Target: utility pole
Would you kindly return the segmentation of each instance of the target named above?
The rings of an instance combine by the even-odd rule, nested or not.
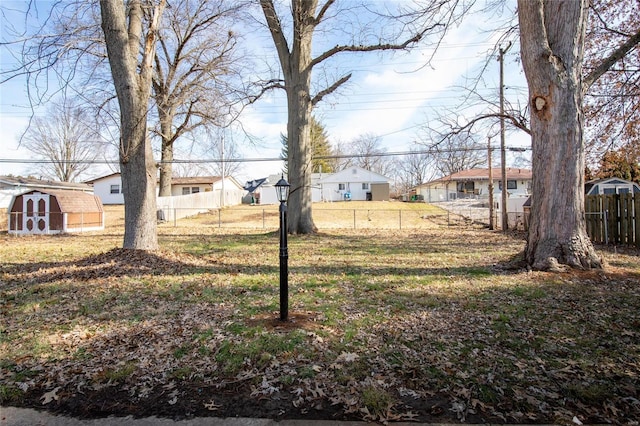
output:
[[[495,213],[494,206],[494,200],[493,196],[494,186],[493,182],[492,161],[492,157],[491,136],[488,139],[488,154],[487,152],[488,160],[488,177],[489,181],[488,185],[489,195],[489,229],[494,231],[495,227],[494,214]]]
[[[501,170],[502,192],[501,207],[502,227],[503,233],[508,230],[507,194],[506,160],[505,135],[504,104],[504,55],[511,46],[511,42],[510,41],[505,49],[501,48],[500,47],[498,60],[500,64],[500,127],[501,149]]]

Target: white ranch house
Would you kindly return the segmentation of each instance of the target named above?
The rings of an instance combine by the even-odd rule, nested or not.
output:
[[[176,197],[200,193],[211,193],[208,197],[212,199],[210,207],[215,208],[219,207],[223,204],[227,206],[240,204],[244,192],[242,186],[232,177],[225,177],[224,182],[221,177],[215,176],[202,176],[200,177],[173,177],[172,182],[171,191],[172,197]],[[122,191],[122,181],[120,173],[115,173],[88,181],[85,183],[92,185],[94,194],[101,198],[103,205],[116,204],[124,204],[124,197]],[[163,198],[168,197],[159,197],[159,201]],[[222,196],[224,190],[224,199]]]
[[[313,173],[311,177],[312,202],[357,201],[389,201],[389,178],[362,168],[353,166],[335,173]],[[274,185],[283,176],[280,174],[246,182],[245,189],[250,193],[245,198],[245,202],[255,202],[261,204],[274,204],[278,203]]]
[[[425,183],[414,188],[416,195],[421,195],[425,201],[430,203],[455,200],[461,198],[473,198],[487,200],[489,195],[489,170],[478,168],[459,172]],[[506,168],[507,190],[509,198],[529,197],[531,191],[532,179],[532,170],[516,168]],[[500,168],[496,168],[491,171],[494,188],[494,201],[500,202],[502,187]]]

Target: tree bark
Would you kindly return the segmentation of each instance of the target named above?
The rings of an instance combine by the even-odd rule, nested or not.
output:
[[[518,0],[522,60],[528,83],[531,112],[531,127],[533,158],[533,173],[531,219],[525,252],[526,260],[532,268],[542,270],[556,269],[563,265],[578,268],[601,268],[602,264],[587,234],[584,215],[584,169],[585,163],[583,133],[582,90],[581,80],[585,30],[587,20],[588,0],[565,1],[547,0]]]
[[[158,113],[160,122],[161,144],[161,159],[159,179],[159,197],[171,196],[171,188],[173,176],[173,150],[172,127],[174,114],[171,107],[163,99],[157,100],[158,104]]]
[[[158,249],[156,214],[156,168],[147,131],[147,110],[150,93],[152,72],[151,63],[155,53],[154,35],[163,6],[163,2],[155,9],[148,33],[143,37],[143,15],[140,1],[133,0],[126,4],[117,0],[100,0],[102,24],[110,66],[120,108],[121,124],[120,153],[119,151],[125,209],[125,230],[123,247],[128,249],[153,250]],[[138,55],[143,45],[143,58],[138,62]]]

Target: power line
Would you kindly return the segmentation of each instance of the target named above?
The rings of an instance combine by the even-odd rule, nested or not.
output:
[[[367,157],[384,157],[414,155],[434,154],[474,151],[484,151],[489,149],[483,145],[478,147],[460,148],[432,149],[387,152],[351,154],[344,154],[312,157],[312,160],[329,159],[362,158]],[[200,159],[175,159],[171,161],[157,161],[157,164],[196,164],[219,163],[223,161],[226,163],[240,163],[286,161],[288,158],[276,157],[263,157],[261,158],[228,158],[222,159],[218,158]],[[118,164],[120,160],[61,160],[39,159],[20,159],[0,158],[0,163],[11,164],[90,164],[97,165]],[[507,147],[506,149],[513,152],[524,152],[532,149],[529,147]],[[491,147],[491,151],[501,149],[498,147]]]

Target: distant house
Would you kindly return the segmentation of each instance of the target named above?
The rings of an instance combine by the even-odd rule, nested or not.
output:
[[[91,186],[84,184],[37,179],[11,176],[0,176],[0,208],[7,208],[13,196],[23,193],[29,190],[36,189],[67,190],[84,192],[89,193],[93,193],[93,189]]]
[[[104,213],[100,199],[92,194],[81,191],[54,189],[30,190],[13,197],[8,209],[9,219],[9,226],[8,233],[13,234],[49,234],[100,230],[104,229]]]
[[[390,185],[389,178],[380,174],[358,167],[353,166],[338,172],[332,174],[316,175],[316,181],[312,182],[313,194],[313,201],[339,201],[348,200],[371,201],[388,201],[390,197]]]
[[[348,201],[352,200],[385,201],[389,200],[390,189],[389,178],[374,172],[369,171],[359,167],[350,167],[339,172],[333,173],[312,173],[311,178],[312,202]],[[262,204],[274,204],[278,203],[274,185],[283,175],[276,174],[268,177],[249,181],[245,184],[245,190],[249,192],[245,199],[246,204],[250,200]]]
[[[426,202],[450,201],[460,198],[488,198],[489,190],[489,170],[478,168],[458,172],[420,185],[415,188],[416,195],[421,195]],[[507,190],[510,197],[527,197],[531,191],[532,177],[532,170],[516,168],[506,168]],[[500,168],[492,169],[492,175],[494,187],[494,197],[498,197],[502,190],[501,173]]]
[[[235,205],[240,204],[244,192],[242,186],[232,177],[225,177],[224,182],[221,177],[215,176],[199,176],[197,177],[175,177],[172,179],[171,192],[172,196],[179,196],[210,192],[216,193],[216,196],[227,205]],[[120,172],[97,178],[85,183],[93,185],[94,193],[102,199],[103,204],[124,204],[124,196],[122,190],[122,181]],[[218,207],[221,205],[217,204],[210,207]],[[224,200],[221,198],[224,190]]]
[[[640,187],[637,183],[619,178],[606,178],[602,179],[592,180],[585,183],[585,194],[588,195],[614,194],[631,193],[635,194],[640,193]]]
[[[104,205],[124,204],[124,198],[122,190],[122,182],[120,173],[112,173],[112,174],[96,178],[85,182],[87,184],[93,186],[93,193],[99,197]]]

